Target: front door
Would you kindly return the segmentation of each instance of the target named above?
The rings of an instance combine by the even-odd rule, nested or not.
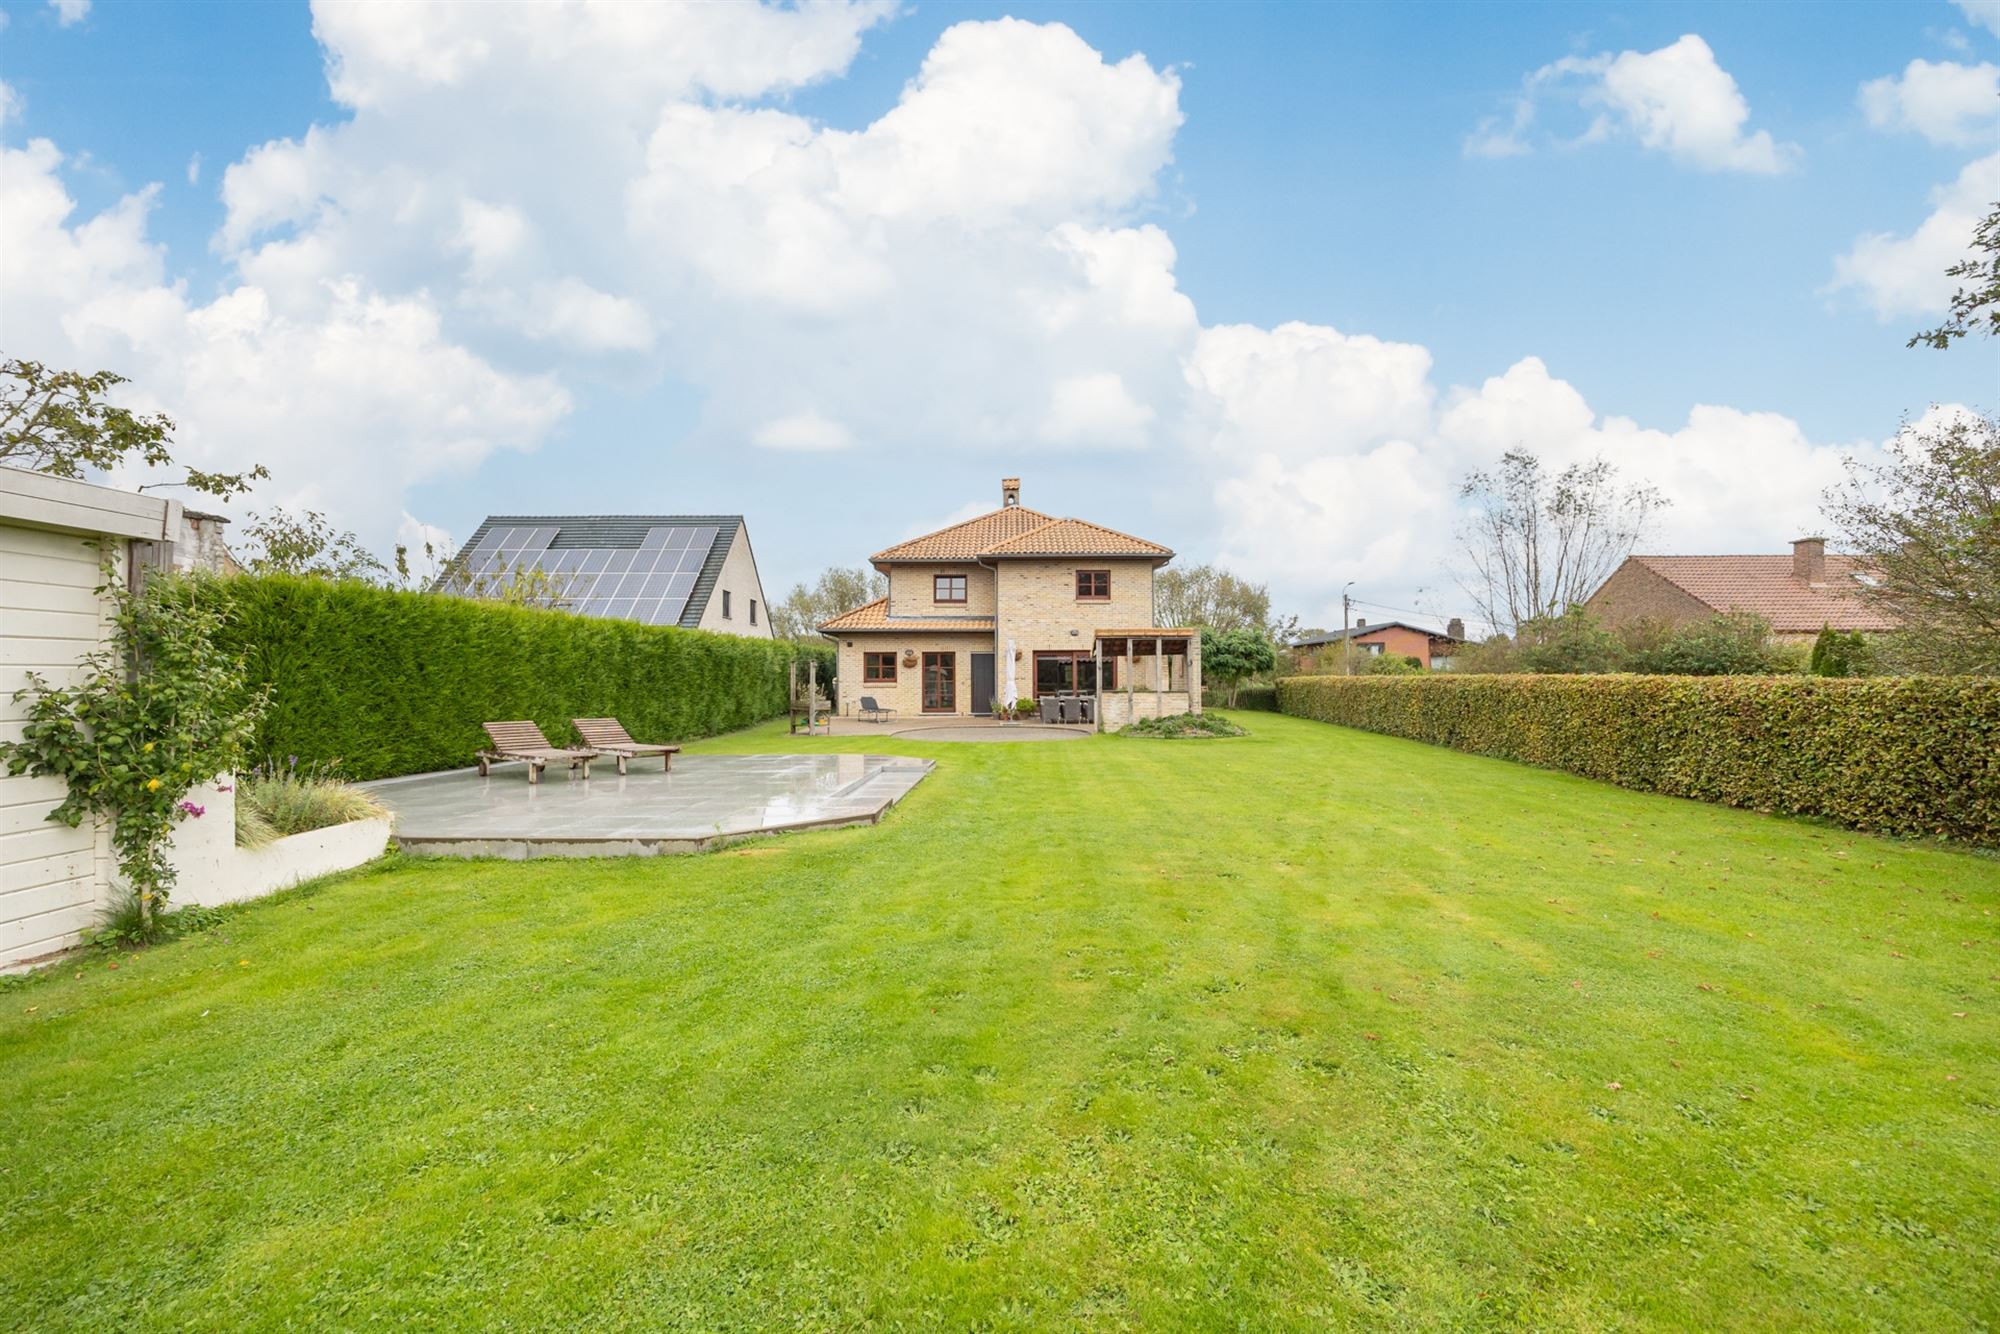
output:
[[[925,652],[922,656],[922,707],[924,712],[941,713],[956,713],[956,654],[949,652]]]
[[[972,653],[971,658],[971,710],[975,715],[991,716],[996,695],[995,670],[995,655],[991,653]]]

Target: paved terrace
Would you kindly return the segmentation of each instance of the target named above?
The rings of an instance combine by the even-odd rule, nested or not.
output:
[[[504,857],[643,855],[695,852],[744,837],[798,829],[874,823],[935,767],[933,761],[899,756],[827,754],[823,755],[697,755],[676,757],[671,773],[661,771],[657,760],[633,761],[631,774],[619,776],[609,758],[594,763],[587,781],[552,763],[537,786],[528,783],[524,765],[499,764],[486,779],[473,770],[457,770],[361,784],[395,813],[395,840],[410,854]]]

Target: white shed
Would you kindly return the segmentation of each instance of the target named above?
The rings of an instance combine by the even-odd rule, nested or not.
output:
[[[81,657],[108,640],[106,605],[92,591],[101,583],[99,546],[111,554],[123,579],[134,563],[165,562],[183,523],[180,502],[0,466],[0,738],[20,739],[27,705],[12,698],[32,670],[53,681],[74,680]],[[72,946],[100,915],[115,864],[107,832],[90,819],[75,830],[45,818],[66,794],[60,779],[7,775],[0,765],[0,968]]]

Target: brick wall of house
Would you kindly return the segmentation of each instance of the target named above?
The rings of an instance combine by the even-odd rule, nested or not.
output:
[[[896,709],[901,717],[922,715],[922,655],[926,652],[950,652],[956,655],[956,713],[975,712],[971,691],[971,654],[993,651],[993,641],[987,633],[877,632],[849,635],[837,640],[839,688],[835,706],[840,716],[855,716],[861,696],[872,696],[880,705]],[[868,652],[895,652],[897,680],[893,683],[870,683],[864,679],[864,656]],[[996,692],[1004,689],[1004,665],[996,660]],[[914,656],[913,665],[904,666],[904,658]]]
[[[1715,613],[1709,606],[1637,562],[1626,560],[1582,606],[1608,628],[1643,620],[1673,625],[1708,619]]]
[[[969,562],[963,565],[925,564],[892,565],[889,570],[889,615],[894,616],[971,615],[994,615],[995,573],[992,569]],[[964,605],[934,602],[934,578],[938,575],[962,575],[966,577],[967,601]]]
[[[1427,669],[1430,665],[1430,636],[1400,626],[1383,626],[1354,636],[1356,658],[1367,650],[1362,646],[1370,644],[1381,644],[1383,654],[1416,658]],[[1329,645],[1328,650],[1336,656],[1342,651],[1338,645]]]
[[[1125,560],[1008,560],[999,561],[997,643],[1003,653],[1011,639],[1021,656],[1017,666],[1023,694],[1032,689],[1033,655],[1036,650],[1091,652],[1098,628],[1146,627],[1153,625],[1153,567],[1150,562]],[[1110,570],[1111,585],[1109,601],[1078,601],[1075,578],[1077,570]]]

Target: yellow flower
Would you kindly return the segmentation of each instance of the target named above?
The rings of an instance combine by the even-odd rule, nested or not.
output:
[[[153,778],[148,780],[146,787],[148,791],[157,790],[161,785],[159,778]]]
[[[151,753],[155,747],[155,742],[150,742],[144,743],[143,750],[144,753]]]

